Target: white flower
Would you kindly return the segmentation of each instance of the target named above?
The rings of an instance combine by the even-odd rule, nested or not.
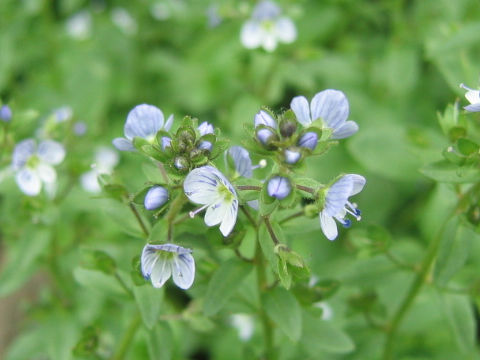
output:
[[[314,306],[322,309],[322,314],[321,319],[327,321],[332,320],[334,313],[332,308],[327,302],[323,301],[315,303],[314,302]]]
[[[212,166],[204,166],[193,170],[187,175],[184,184],[184,191],[186,195],[192,202],[203,205],[203,206],[195,211],[190,213],[191,217],[203,209],[207,208],[204,220],[207,226],[212,226],[220,224],[220,230],[224,236],[228,236],[232,230],[236,221],[238,210],[238,199],[234,188],[222,173]]]
[[[359,175],[353,174],[346,174],[338,180],[329,188],[326,191],[324,208],[320,213],[320,220],[321,228],[325,236],[330,240],[334,240],[337,236],[338,232],[335,219],[345,227],[349,227],[351,223],[350,219],[345,219],[346,215],[349,214],[356,218],[357,222],[361,219],[360,215],[361,213],[355,204],[350,203],[348,199],[349,197],[359,193],[363,188],[366,182],[365,178]]]
[[[252,336],[254,332],[254,320],[252,316],[248,314],[239,313],[231,315],[230,320],[232,325],[238,332],[239,338],[243,341],[248,341]]]
[[[172,244],[163,244],[159,245],[147,244],[142,251],[141,260],[141,270],[143,275],[147,280],[151,280],[152,285],[156,288],[161,288],[171,275],[175,284],[182,289],[187,289],[191,287],[193,283],[195,274],[195,264],[193,256],[191,254],[192,250],[184,248],[180,246]]]
[[[460,83],[460,87],[466,90],[467,90],[465,96],[470,103],[470,105],[465,106],[464,109],[471,112],[479,112],[480,110],[480,90],[475,90],[470,88],[466,86],[462,83],[461,85]]]
[[[315,94],[309,106],[308,101],[304,96],[298,96],[292,99],[290,106],[299,121],[303,126],[308,127],[314,121],[318,119],[322,119],[327,127],[333,130],[332,139],[340,139],[348,137],[352,135],[358,131],[358,125],[353,121],[347,121],[349,113],[349,103],[344,93],[338,90],[328,89]]]
[[[119,151],[134,151],[135,149],[132,143],[135,136],[143,138],[149,142],[153,142],[154,139],[157,132],[162,129],[169,131],[173,122],[173,115],[170,115],[165,124],[163,112],[153,105],[142,104],[137,106],[129,112],[124,128],[125,138],[117,138],[113,140],[113,144]]]
[[[293,42],[297,36],[296,27],[289,17],[281,17],[281,10],[276,4],[270,1],[261,1],[254,9],[251,19],[246,22],[241,29],[241,41],[244,46],[249,49],[257,48],[261,46],[267,51],[273,51],[277,46],[277,42],[289,43]]]
[[[85,11],[80,11],[82,12],[77,13],[69,18],[66,23],[66,30],[69,36],[76,39],[81,40],[85,40],[90,36],[92,23],[92,18],[89,12]]]
[[[50,140],[45,140],[41,142],[37,148],[35,140],[31,139],[26,139],[17,144],[12,155],[12,166],[16,173],[16,181],[22,192],[30,196],[34,196],[39,194],[43,183],[47,189],[53,190],[56,180],[56,173],[52,165],[56,165],[62,162],[65,156],[65,149],[60,143]]]
[[[120,28],[125,34],[131,35],[136,33],[137,29],[137,23],[130,13],[126,9],[119,7],[112,9],[111,18],[114,24]]]
[[[87,192],[96,193],[101,192],[101,187],[98,181],[98,175],[103,174],[110,174],[119,161],[119,157],[117,152],[107,147],[99,147],[95,154],[95,161],[92,165],[92,170],[89,171],[81,175],[80,180],[82,186]]]

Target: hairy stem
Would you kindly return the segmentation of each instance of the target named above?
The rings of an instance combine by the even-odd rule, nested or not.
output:
[[[239,185],[235,187],[239,190],[248,190],[261,191],[262,189],[262,187],[251,185]]]
[[[129,207],[137,220],[142,230],[146,237],[150,236],[149,235],[149,232],[138,211],[133,202],[129,202]]]
[[[240,205],[240,209],[245,215],[254,228],[258,227],[257,226],[257,223],[255,219],[254,219],[250,213],[245,207],[246,206]]]
[[[317,194],[316,193],[316,190],[312,188],[306,186],[300,185],[296,185],[296,188],[305,192],[307,192],[313,195]]]
[[[268,216],[266,216],[265,215],[264,220],[265,223],[270,236],[275,245],[278,245],[280,242],[276,236],[276,235],[272,226],[270,222],[270,220]]]

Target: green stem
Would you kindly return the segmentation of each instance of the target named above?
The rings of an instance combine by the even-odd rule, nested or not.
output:
[[[408,311],[429,275],[432,266],[436,258],[437,253],[446,225],[452,217],[454,213],[446,219],[443,223],[435,238],[434,238],[430,244],[427,252],[420,266],[420,268],[406,296],[393,316],[392,320],[387,328],[387,335],[382,358],[385,360],[389,360],[393,359],[393,349],[395,337],[399,327],[405,315]]]
[[[304,215],[304,211],[302,210],[298,212],[288,216],[281,220],[280,220],[279,224],[283,224],[293,219],[301,216]]]
[[[387,258],[394,264],[401,268],[409,270],[417,271],[416,267],[412,265],[407,264],[402,261],[392,254],[388,248],[384,253]]]
[[[268,216],[266,216],[265,215],[264,220],[265,223],[270,236],[275,245],[278,245],[280,242],[276,236],[276,235],[272,226],[270,222],[270,220]]]
[[[302,191],[307,192],[313,195],[317,194],[316,193],[316,190],[312,188],[306,186],[300,185],[296,185],[296,188]]]
[[[264,257],[259,240],[259,230],[257,227],[256,232],[256,244],[255,261],[257,273],[257,282],[260,304],[259,313],[264,333],[264,338],[265,350],[264,359],[273,360],[274,358],[273,335],[273,330],[272,325],[266,313],[264,305],[262,298],[262,293],[268,290],[266,276],[265,261]]]
[[[261,191],[262,189],[262,187],[250,185],[239,185],[235,187],[239,190],[248,190]]]
[[[141,317],[137,312],[135,316],[131,321],[119,344],[111,358],[111,360],[119,360],[124,359],[127,352],[141,323]]]
[[[116,278],[120,285],[125,291],[132,299],[134,298],[134,294],[133,293],[130,289],[126,284],[124,280],[123,280],[118,272],[119,271],[115,271],[114,276]]]
[[[245,207],[246,206],[240,205],[240,209],[242,211],[255,229],[257,227],[257,223],[255,219],[254,219],[250,213]]]
[[[150,236],[149,235],[149,232],[140,215],[138,211],[133,202],[129,202],[129,207],[137,220],[142,230],[146,237]]]

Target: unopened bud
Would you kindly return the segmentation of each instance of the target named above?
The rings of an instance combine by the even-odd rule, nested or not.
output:
[[[212,134],[214,133],[214,129],[213,125],[212,125],[207,122],[202,122],[197,128],[201,136],[203,136],[207,134]]]
[[[266,128],[262,128],[258,130],[256,134],[257,138],[263,145],[268,146],[269,146],[271,141],[276,139],[277,137],[270,129]]]
[[[291,191],[291,187],[290,182],[287,178],[279,176],[274,176],[276,177],[271,178],[268,183],[267,189],[269,196],[276,198],[279,200],[281,200],[285,198],[289,195]]]
[[[280,124],[280,132],[282,136],[288,138],[292,136],[295,132],[297,128],[297,122],[293,120],[287,119],[283,119]]]
[[[184,170],[188,168],[189,166],[189,164],[187,159],[181,156],[179,156],[175,158],[174,163],[175,168],[179,170]]]
[[[201,141],[198,146],[198,149],[204,150],[211,151],[212,147],[212,143],[209,141]]]
[[[261,110],[255,115],[254,120],[255,127],[259,127],[257,126],[262,125],[268,126],[275,129],[277,128],[277,126],[276,122],[272,116],[265,111]]]
[[[154,187],[150,188],[145,197],[144,201],[144,205],[147,210],[154,210],[159,208],[167,202],[168,198],[168,192],[164,187],[160,186],[152,186]]]
[[[284,151],[285,158],[285,162],[289,164],[295,164],[300,159],[301,155],[301,153],[297,150],[294,148],[289,148]]]
[[[161,144],[162,150],[165,150],[166,148],[171,146],[171,138],[165,136],[161,138]]]
[[[313,132],[307,132],[301,137],[298,143],[298,146],[311,149],[312,150],[314,150],[316,146],[318,141],[318,137],[317,133]]]

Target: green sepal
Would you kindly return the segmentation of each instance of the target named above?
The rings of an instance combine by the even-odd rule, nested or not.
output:
[[[463,127],[459,126],[455,126],[449,129],[448,136],[450,140],[450,141],[454,142],[461,138],[465,137],[466,135],[466,129]]]
[[[466,138],[461,138],[457,140],[457,142],[456,146],[458,150],[462,155],[469,156],[474,154],[478,154],[480,148],[478,144]]]
[[[213,147],[212,146],[212,150],[210,153],[210,159],[214,159],[218,157],[221,154],[229,147],[230,141],[226,139],[222,138],[221,139],[217,139]]]

